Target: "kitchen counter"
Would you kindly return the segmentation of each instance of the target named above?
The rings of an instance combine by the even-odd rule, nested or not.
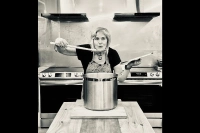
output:
[[[99,119],[95,118],[91,119],[87,118],[81,119],[70,119],[70,113],[75,106],[77,102],[63,102],[63,103],[54,119],[46,133],[98,133],[147,133],[155,133],[140,107],[136,101],[130,102],[123,102],[119,101],[117,105],[123,106],[126,112],[128,118],[124,119],[118,118],[119,119],[107,118]]]

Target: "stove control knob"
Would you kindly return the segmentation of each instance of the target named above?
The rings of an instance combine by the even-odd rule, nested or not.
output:
[[[83,77],[83,73],[80,73],[80,77]]]
[[[78,73],[74,73],[75,77],[78,77]]]
[[[149,75],[153,77],[155,75],[153,73],[149,73],[151,74]]]
[[[44,73],[42,73],[42,77],[46,77],[46,74]]]
[[[156,75],[158,77],[161,75],[157,72]]]
[[[52,75],[51,73],[48,74],[50,78]]]

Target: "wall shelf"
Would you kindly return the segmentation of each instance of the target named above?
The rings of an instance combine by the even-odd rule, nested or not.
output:
[[[41,13],[41,16],[48,19],[55,21],[62,21],[77,22],[87,22],[89,21],[86,15],[86,13]]]
[[[113,21],[119,22],[126,21],[141,22],[147,22],[151,21],[154,17],[160,16],[160,13],[158,12],[150,12],[152,13],[148,12],[150,13],[115,13],[114,16]]]
[[[114,16],[113,21],[118,22],[128,21],[133,22],[147,22],[151,21],[154,17],[160,16],[160,13],[158,12],[150,12],[148,13],[115,13]],[[55,21],[60,21],[77,22],[89,22],[89,20],[86,15],[86,13],[41,13],[41,17],[42,17]]]

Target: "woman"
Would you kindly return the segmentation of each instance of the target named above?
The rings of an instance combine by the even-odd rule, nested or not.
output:
[[[100,73],[98,72],[104,73],[102,72],[109,73],[114,73],[118,75],[117,79],[118,79],[119,82],[123,82],[127,77],[129,73],[132,66],[140,65],[141,61],[140,59],[136,60],[133,61],[129,63],[123,68],[121,64],[121,60],[116,50],[113,49],[108,46],[110,46],[111,38],[110,34],[106,28],[98,27],[95,32],[96,33],[92,34],[91,39],[92,39],[91,44],[86,44],[78,45],[78,46],[86,48],[93,48],[97,50],[98,51],[93,52],[85,50],[67,47],[68,43],[65,39],[61,38],[57,38],[55,41],[55,46],[57,46],[57,51],[62,54],[70,56],[77,56],[78,58],[81,62],[84,70],[84,74],[89,73]]]

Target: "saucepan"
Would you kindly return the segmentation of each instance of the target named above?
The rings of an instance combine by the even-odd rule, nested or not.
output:
[[[111,110],[117,107],[117,87],[118,89],[117,80],[117,75],[113,73],[88,73],[83,75],[84,80],[83,83],[83,94],[84,106],[86,109],[93,110]]]

